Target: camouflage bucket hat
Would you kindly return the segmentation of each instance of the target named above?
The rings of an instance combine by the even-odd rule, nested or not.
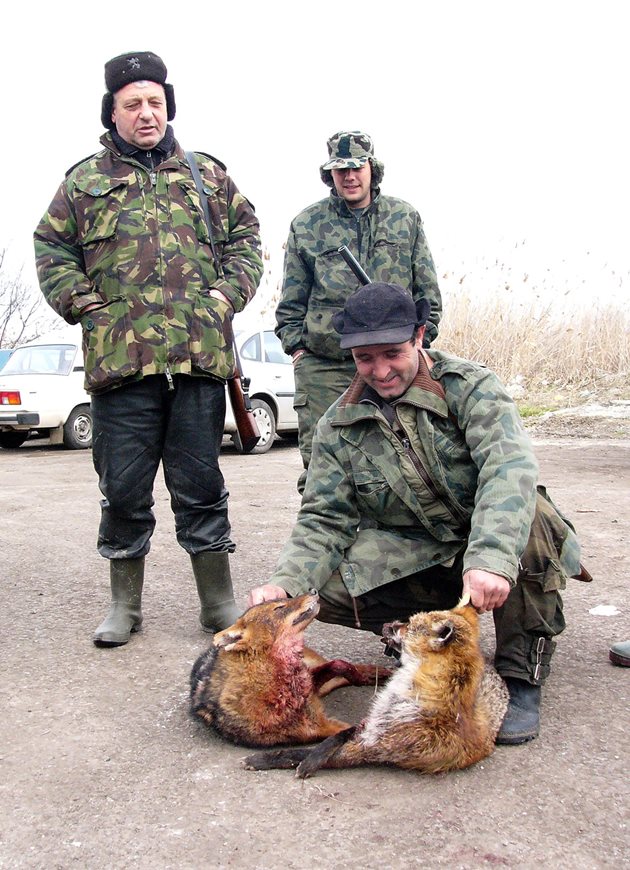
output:
[[[374,157],[374,148],[372,140],[368,135],[359,131],[338,132],[330,137],[327,143],[329,158],[321,167],[321,171],[337,169],[361,168],[369,159]]]

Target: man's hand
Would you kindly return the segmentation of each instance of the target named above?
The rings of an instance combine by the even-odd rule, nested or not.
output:
[[[281,587],[271,584],[267,584],[253,589],[248,593],[247,603],[250,607],[254,605],[273,600],[284,599],[289,597],[286,591]]]
[[[504,577],[479,569],[471,569],[463,574],[463,593],[470,592],[470,602],[480,613],[490,611],[503,605],[507,598],[510,591],[510,584]]]

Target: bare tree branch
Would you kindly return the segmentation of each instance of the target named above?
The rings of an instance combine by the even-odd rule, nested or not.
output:
[[[6,249],[0,249],[0,347],[14,347],[22,343],[38,338],[43,332],[52,331],[62,326],[59,319],[47,306],[38,289],[31,288],[22,278],[21,270],[14,274],[9,273],[5,264]]]

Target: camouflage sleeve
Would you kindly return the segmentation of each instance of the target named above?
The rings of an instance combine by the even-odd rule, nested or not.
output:
[[[426,298],[430,304],[430,312],[426,328],[426,335],[430,343],[438,336],[438,327],[442,312],[442,301],[436,271],[431,252],[426,239],[420,214],[416,214],[417,220],[417,231],[413,248],[412,257],[413,283],[413,294],[415,299]]]
[[[68,323],[75,324],[80,320],[82,310],[89,305],[102,305],[104,300],[96,291],[85,271],[82,249],[77,238],[77,223],[65,181],[58,190],[50,206],[34,233],[34,244],[37,273],[41,290],[49,305]]]
[[[269,582],[282,587],[293,597],[314,588],[320,590],[341,563],[346,550],[356,541],[359,516],[353,485],[341,458],[344,450],[326,419],[321,418],[313,442],[313,451],[299,515],[290,537],[281,554],[276,571]]]
[[[464,571],[473,568],[482,569],[504,576],[513,584],[518,572],[518,561],[526,546],[535,510],[538,467],[528,435],[523,429],[518,410],[495,374],[484,368],[481,378],[478,373],[462,377],[444,377],[449,408],[456,417],[478,471],[477,487],[468,543],[464,558]]]
[[[276,309],[276,335],[280,338],[284,352],[289,354],[302,345],[302,337],[313,279],[312,273],[299,253],[297,238],[293,224],[289,233],[285,254],[283,280],[281,298]]]
[[[224,279],[217,282],[213,289],[220,290],[230,301],[236,313],[241,311],[254,296],[263,274],[264,267],[262,262],[259,223],[253,208],[247,199],[241,194],[231,179],[226,177],[226,191],[228,207],[229,229],[228,239],[223,246],[221,257]]]

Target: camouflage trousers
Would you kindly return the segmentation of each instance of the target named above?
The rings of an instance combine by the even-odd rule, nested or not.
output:
[[[503,677],[515,677],[537,685],[542,684],[548,675],[555,643],[552,639],[565,629],[561,591],[565,587],[568,576],[577,575],[580,571],[579,548],[573,531],[561,517],[541,488],[537,500],[537,507],[527,546],[519,561],[521,566],[516,583],[503,606],[493,611],[496,639],[495,666]],[[323,588],[319,590],[321,607],[318,617],[321,621],[359,628],[381,634],[383,623],[398,620],[406,621],[415,612],[448,609],[456,605],[462,594],[463,550],[449,566],[439,565],[385,584],[355,598],[350,597],[339,572],[335,572]]]
[[[317,422],[334,401],[346,390],[356,373],[356,369],[353,360],[337,361],[315,356],[307,352],[300,357],[294,368],[296,390],[294,404],[298,419],[298,444],[304,467],[304,471],[299,478],[297,487],[299,492],[303,492],[312,450],[312,440]]]

